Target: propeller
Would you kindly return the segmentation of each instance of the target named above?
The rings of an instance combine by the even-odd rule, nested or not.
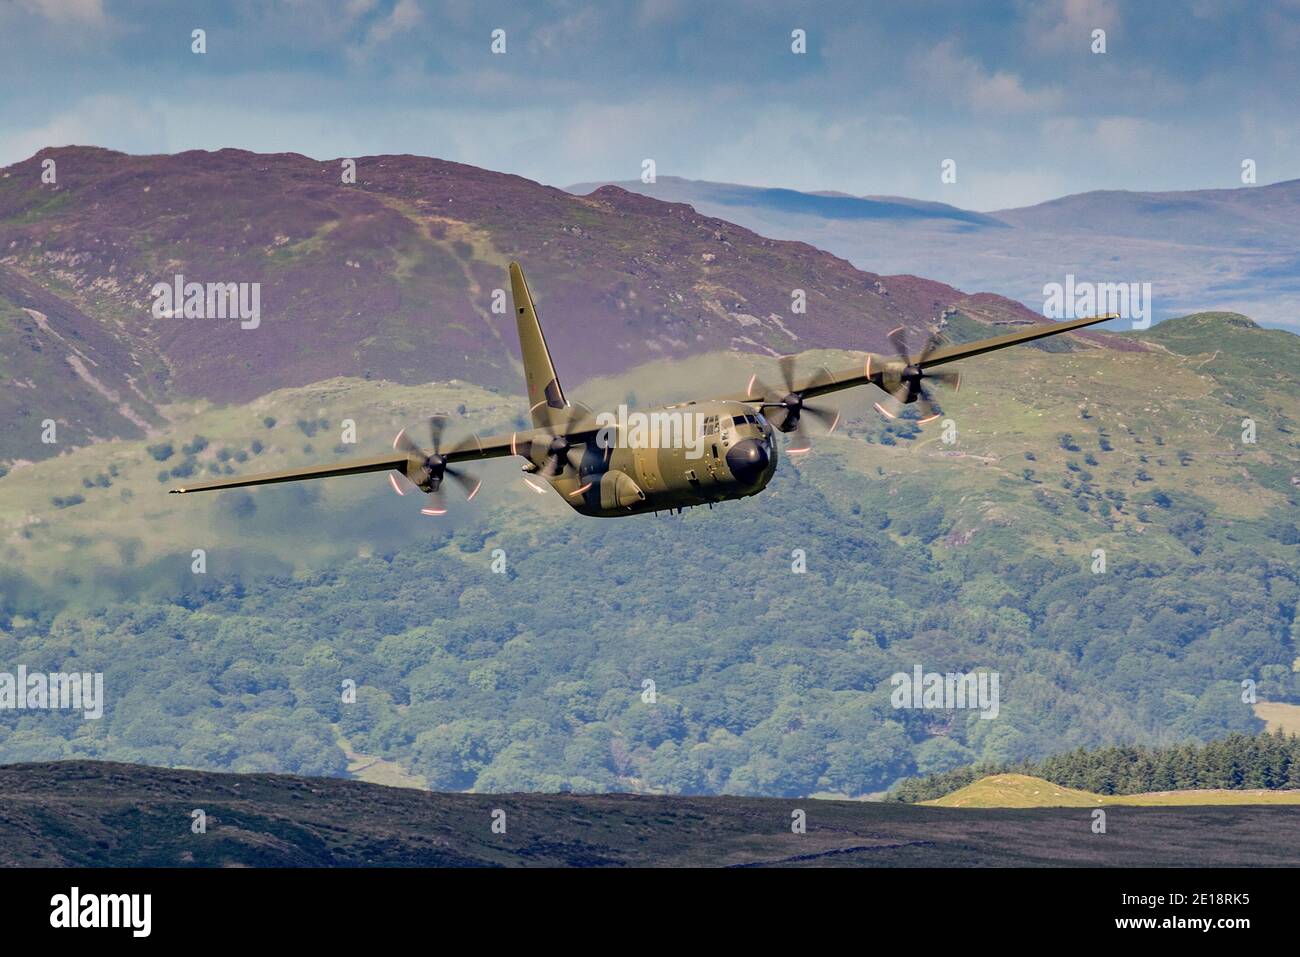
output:
[[[562,475],[567,467],[577,470],[586,447],[586,442],[574,442],[571,437],[577,424],[594,415],[588,407],[580,403],[573,403],[565,423],[559,431],[520,443],[518,450],[528,458],[534,461],[534,453],[539,447],[545,451],[538,473],[549,480]]]
[[[467,500],[472,500],[482,483],[470,473],[450,464],[442,453],[442,438],[448,419],[442,415],[436,415],[429,418],[430,451],[421,448],[408,437],[405,430],[400,431],[394,440],[394,448],[407,454],[416,466],[413,470],[408,466],[407,478],[428,495],[428,505],[420,510],[423,515],[441,515],[447,512],[443,486],[445,478],[450,478],[465,491]],[[404,494],[395,479],[390,476],[394,489]]]
[[[924,384],[926,379],[956,390],[960,385],[960,372],[945,370],[930,372],[922,368],[924,362],[941,342],[941,337],[936,333],[932,333],[914,363],[908,353],[905,326],[900,326],[888,332],[888,338],[903,366],[897,373],[897,384],[888,392],[901,405],[916,404],[919,415],[918,424],[923,424],[938,418],[941,412],[930,391]],[[891,417],[895,416],[877,404],[877,408]]]
[[[775,427],[781,432],[794,433],[789,453],[796,454],[809,451],[810,441],[803,427],[803,414],[806,413],[826,427],[829,434],[839,423],[839,414],[834,408],[806,403],[802,392],[794,390],[796,356],[791,354],[778,357],[778,364],[784,388],[784,395],[778,402],[763,402],[759,408],[767,414],[769,410],[778,411],[777,417],[769,416]],[[756,375],[751,381],[749,391],[753,395],[755,383],[759,387],[764,398],[782,391],[772,388],[758,380]],[[819,367],[819,373],[825,373],[824,367]],[[804,388],[809,389],[814,385],[815,381]]]

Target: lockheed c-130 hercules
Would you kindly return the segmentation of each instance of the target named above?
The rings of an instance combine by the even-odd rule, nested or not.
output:
[[[778,465],[777,431],[793,434],[792,456],[809,450],[803,417],[807,415],[833,430],[840,420],[837,412],[809,401],[830,393],[869,384],[883,390],[894,409],[875,403],[881,413],[894,418],[898,407],[915,404],[922,424],[940,416],[925,381],[956,388],[960,381],[958,372],[935,368],[955,361],[1106,321],[1110,315],[1033,326],[982,341],[941,347],[933,336],[918,354],[908,354],[902,327],[889,333],[897,355],[886,358],[868,353],[861,365],[835,372],[822,367],[808,376],[797,376],[793,356],[780,357],[781,386],[770,386],[752,376],[747,392],[705,400],[694,400],[634,414],[668,427],[660,432],[641,430],[651,440],[629,441],[627,424],[568,401],[558,379],[523,272],[516,262],[509,269],[533,428],[485,438],[475,436],[443,449],[444,416],[430,419],[431,447],[421,448],[401,431],[394,442],[395,453],[312,468],[267,473],[188,485],[170,491],[188,493],[386,471],[395,491],[406,494],[401,479],[430,496],[425,515],[445,514],[443,487],[449,477],[473,499],[481,484],[461,467],[467,461],[508,456],[525,458],[525,479],[538,493],[546,490],[531,478],[542,478],[582,515],[612,517],[704,505],[756,495],[768,485]]]

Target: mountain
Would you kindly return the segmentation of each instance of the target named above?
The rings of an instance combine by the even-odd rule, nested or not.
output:
[[[854,197],[661,177],[654,184],[619,182],[620,188],[691,206],[706,215],[723,216],[764,235],[806,242],[881,272],[917,272],[962,288],[992,288],[1041,312],[1044,284],[1064,281],[1067,273],[1090,282],[1151,282],[1156,320],[1201,310],[1242,311],[1269,325],[1300,328],[1300,180],[1240,188],[1173,192],[1098,191],[1069,196],[1028,207],[979,214],[944,204],[885,197]],[[582,195],[605,184],[583,183],[568,188]]]
[[[990,294],[973,296],[929,279],[864,272],[808,244],[768,239],[723,220],[611,186],[580,197],[518,177],[418,156],[361,157],[354,185],[341,182],[341,161],[228,150],[134,157],[93,147],[48,149],[0,173],[0,366],[17,385],[0,395],[0,458],[37,458],[100,438],[146,434],[161,422],[161,406],[190,398],[242,403],[270,391],[344,375],[409,383],[457,379],[517,392],[520,387],[514,326],[502,290],[510,258],[522,261],[542,310],[550,345],[569,385],[646,362],[720,348],[772,354],[816,347],[886,350],[886,331],[900,324],[919,330],[951,308],[984,322],[1024,322],[1035,317],[1019,304]],[[178,275],[187,282],[259,284],[260,320],[184,318],[154,315],[154,284],[172,285]],[[41,443],[37,423],[51,417],[66,430],[59,445]],[[791,312],[796,288],[807,294],[807,313]],[[55,162],[56,184],[41,183],[45,161]]]
[[[790,189],[750,187],[732,184],[693,181],[672,177],[662,177],[654,184],[643,184],[638,181],[575,184],[566,189],[582,196],[609,185],[672,202],[694,204],[698,202],[723,207],[759,207],[778,213],[850,221],[873,220],[903,221],[934,220],[993,227],[1005,225],[994,217],[964,210],[947,204],[887,196],[858,197],[836,192],[802,192]]]
[[[1042,808],[1017,811],[923,807],[897,804],[718,797],[673,797],[634,795],[483,795],[420,792],[325,778],[259,774],[233,775],[112,763],[78,761],[0,766],[0,789],[6,804],[0,823],[0,867],[456,866],[502,867],[631,866],[759,867],[1038,866],[1283,866],[1293,864],[1300,818],[1281,807],[1111,809],[1111,832],[1105,840],[1078,840],[1075,829],[1088,823],[1076,810]],[[789,824],[795,806],[806,813],[806,834],[793,834]],[[204,811],[205,833],[191,832],[193,809]],[[492,832],[493,813],[504,813],[505,834]]]

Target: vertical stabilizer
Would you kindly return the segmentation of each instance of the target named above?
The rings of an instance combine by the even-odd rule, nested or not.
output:
[[[511,262],[509,268],[517,325],[533,426],[548,426],[562,421],[560,413],[569,407],[556,374],[523,272],[518,263]]]

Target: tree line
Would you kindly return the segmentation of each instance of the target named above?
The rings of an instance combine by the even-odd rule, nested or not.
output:
[[[932,775],[904,779],[891,790],[889,799],[909,803],[937,799],[993,774],[1018,773],[1040,777],[1055,784],[1105,795],[1124,795],[1160,791],[1207,789],[1251,790],[1300,788],[1300,737],[1279,730],[1253,735],[1237,733],[1204,744],[1188,743],[1165,747],[1130,745],[1086,749],[1082,747],[1038,761],[1025,760],[1013,763],[971,765]]]

